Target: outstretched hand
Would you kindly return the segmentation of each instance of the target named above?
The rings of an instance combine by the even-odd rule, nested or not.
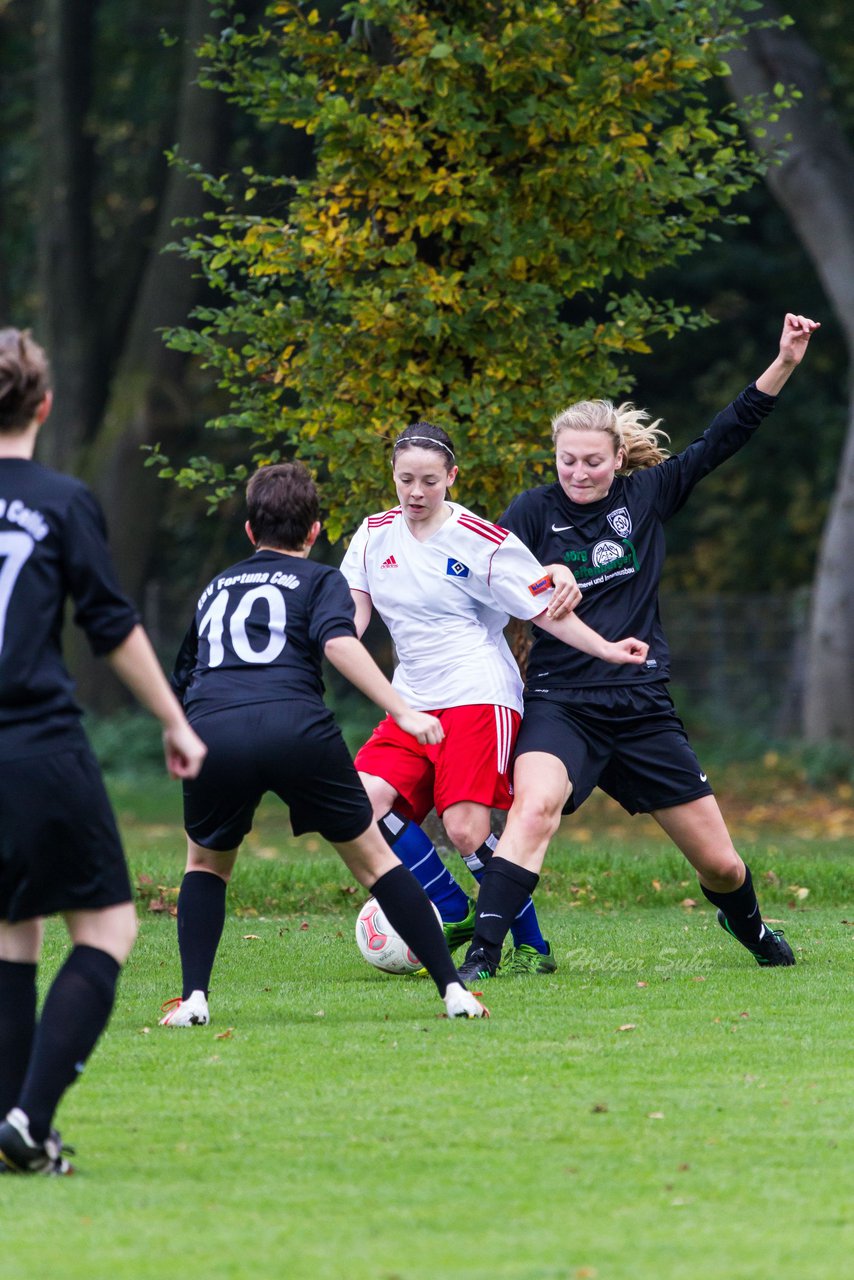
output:
[[[796,365],[800,363],[806,351],[812,333],[821,327],[820,323],[804,316],[788,312],[785,317],[783,329],[780,341],[780,356],[787,364]]]

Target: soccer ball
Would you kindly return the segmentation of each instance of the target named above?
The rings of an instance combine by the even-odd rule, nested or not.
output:
[[[363,958],[372,966],[390,974],[402,974],[413,973],[422,967],[421,962],[403,939],[390,924],[376,899],[372,896],[365,903],[358,915],[355,928],[356,941]],[[441,917],[435,905],[431,904],[441,926]]]

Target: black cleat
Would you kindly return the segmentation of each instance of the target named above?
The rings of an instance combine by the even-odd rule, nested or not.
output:
[[[795,965],[796,961],[792,950],[785,938],[782,930],[775,931],[764,925],[764,932],[760,941],[748,943],[742,941],[731,927],[722,910],[718,909],[717,920],[721,927],[752,954],[759,965],[765,967],[788,966]]]
[[[44,1143],[36,1143],[30,1136],[28,1119],[24,1112],[14,1107],[0,1125],[0,1173],[36,1174],[58,1176],[74,1173],[74,1167],[64,1158],[61,1137],[53,1129]]]
[[[466,984],[481,982],[495,977],[499,966],[491,962],[483,949],[478,947],[470,949],[462,965],[458,967],[458,973],[461,981]]]

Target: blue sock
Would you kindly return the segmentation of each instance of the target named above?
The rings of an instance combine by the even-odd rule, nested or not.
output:
[[[379,822],[380,830],[393,851],[413,874],[439,911],[443,922],[456,922],[465,918],[469,909],[467,896],[446,867],[429,838],[417,824],[390,810]]]
[[[549,949],[548,945],[542,934],[532,898],[529,896],[511,925],[511,933],[514,946],[529,945],[542,954],[547,954]],[[463,859],[476,880],[480,883],[483,877],[486,866],[498,844],[498,838],[494,835],[490,834],[482,845],[474,853]]]

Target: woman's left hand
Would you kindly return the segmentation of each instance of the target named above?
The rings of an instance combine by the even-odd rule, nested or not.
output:
[[[550,565],[548,571],[554,585],[554,594],[546,612],[549,618],[557,620],[569,614],[576,608],[582,597],[581,591],[572,573],[565,565],[559,564]]]

